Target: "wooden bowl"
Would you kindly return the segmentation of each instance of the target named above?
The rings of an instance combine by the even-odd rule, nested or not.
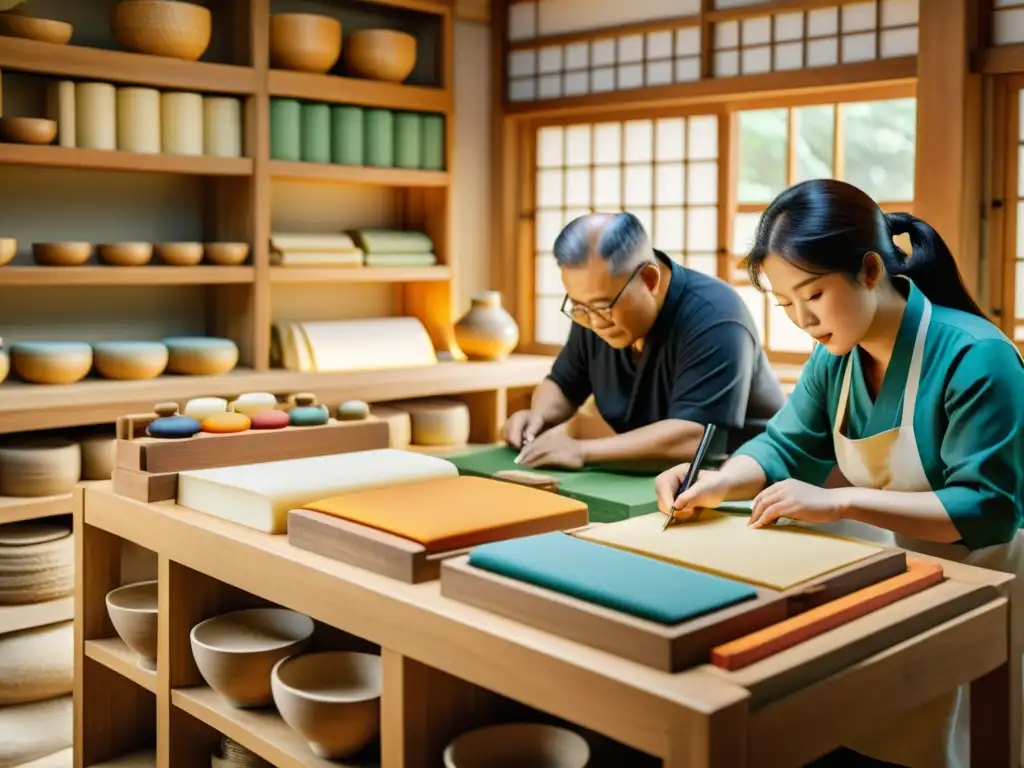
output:
[[[306,648],[316,626],[311,618],[295,611],[279,608],[256,608],[223,614],[196,624],[190,634],[192,653],[201,675],[209,685],[235,707],[261,707],[272,703],[271,674],[275,664],[283,658],[299,653]]]
[[[158,581],[147,581],[123,586],[113,590],[106,595],[106,604],[109,616],[116,632],[128,647],[136,653],[138,666],[148,670],[156,670],[156,663],[158,639]]]
[[[35,18],[15,12],[0,13],[0,35],[20,38],[61,45],[65,45],[71,40],[73,29],[71,24],[59,21]]]
[[[171,337],[163,340],[169,351],[168,372],[177,374],[205,376],[226,374],[237,365],[239,354],[238,346],[230,339],[211,337]]]
[[[137,242],[121,242],[123,243],[102,244],[97,246],[99,259],[105,263],[114,266],[141,266],[150,262],[153,254],[153,247],[151,243]]]
[[[380,726],[380,701],[382,685],[380,656],[364,653],[339,651],[305,654],[282,659],[273,667],[271,678],[273,700],[283,720],[305,740],[313,754],[323,759],[339,759],[357,753],[378,735]]]
[[[372,29],[358,31],[349,36],[345,45],[345,57],[346,67],[356,75],[370,79],[398,83],[403,82],[411,73],[415,67],[417,56],[417,41],[415,37],[403,32],[387,29]]]
[[[212,31],[211,12],[205,7],[187,2],[163,0],[123,0],[113,9],[112,28],[116,43],[127,51],[193,61],[200,59],[210,45]]]
[[[39,384],[71,384],[79,381],[87,375],[92,367],[93,359],[92,346],[83,342],[20,342],[12,345],[10,351],[13,368],[23,380]]]
[[[270,50],[271,66],[278,68],[324,74],[336,64],[342,52],[342,24],[329,16],[305,13],[283,13],[270,15]]]
[[[96,370],[103,378],[119,380],[150,380],[162,374],[166,368],[169,360],[169,351],[162,342],[136,341],[114,341],[93,344],[93,354]]]
[[[249,244],[240,242],[209,242],[204,245],[205,258],[212,263],[221,266],[238,266],[244,264],[248,258],[250,250]]]
[[[62,267],[79,266],[86,263],[92,255],[93,247],[91,243],[85,242],[55,242],[53,243],[33,243],[33,258],[36,264],[43,266],[57,266]]]
[[[203,244],[196,242],[179,242],[177,243],[158,243],[154,245],[154,252],[161,261],[172,266],[194,266],[199,264],[203,257]]]
[[[47,145],[53,142],[57,134],[57,125],[55,121],[41,118],[21,117],[0,117],[0,140],[11,143],[38,145]]]
[[[444,768],[492,768],[496,766],[530,766],[534,768],[585,768],[590,759],[590,749],[585,739],[573,731],[556,726],[528,723],[511,723],[479,728],[465,733],[453,740],[443,752]]]
[[[17,253],[18,245],[18,241],[14,238],[0,238],[0,266],[3,266],[11,262]]]

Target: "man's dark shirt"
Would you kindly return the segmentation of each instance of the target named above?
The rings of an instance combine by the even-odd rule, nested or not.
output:
[[[660,261],[671,266],[671,280],[666,298],[652,329],[645,338],[641,357],[636,363],[630,349],[613,349],[592,331],[574,323],[569,338],[557,358],[549,376],[577,408],[593,393],[599,413],[618,434],[667,419],[678,419],[704,424],[713,423],[728,434],[715,443],[728,452],[763,430],[767,421],[781,408],[786,399],[760,345],[758,330],[740,295],[725,282],[674,263],[661,251],[654,251]]]

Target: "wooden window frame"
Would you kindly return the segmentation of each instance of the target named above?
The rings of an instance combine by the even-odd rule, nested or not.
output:
[[[738,145],[736,127],[738,113],[747,110],[788,108],[876,101],[916,96],[916,83],[899,81],[890,83],[873,83],[836,92],[791,93],[772,95],[738,95],[726,101],[669,106],[615,108],[519,119],[504,127],[511,129],[516,171],[511,185],[507,174],[505,193],[515,195],[514,247],[506,252],[515,254],[513,268],[504,265],[503,274],[514,285],[511,306],[520,328],[521,341],[518,352],[551,355],[557,354],[563,345],[538,343],[535,338],[535,243],[536,135],[540,128],[587,123],[616,122],[714,114],[718,120],[718,240],[719,276],[725,279],[733,269],[732,238],[733,216],[739,209],[762,210],[765,204],[736,204]],[[807,354],[767,350],[771,363],[786,365],[801,365],[807,360]],[[913,211],[913,201],[880,203],[883,210]],[[842,142],[841,131],[836,131],[836,142]],[[840,120],[841,108],[836,110],[836,120]],[[795,136],[790,130],[790,148]]]

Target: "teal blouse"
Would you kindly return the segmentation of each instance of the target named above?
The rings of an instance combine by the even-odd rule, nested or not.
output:
[[[1012,342],[986,319],[934,304],[926,340],[914,425],[920,457],[930,484],[962,537],[961,543],[972,550],[1011,541],[1024,517],[1024,366]],[[792,396],[760,435],[740,447],[734,454],[750,456],[763,468],[770,484],[790,477],[821,486],[836,464],[832,435],[846,359],[852,363],[846,436],[857,440],[899,426],[902,414],[904,389],[924,299],[919,289],[907,280],[907,308],[897,335],[894,352],[876,400],[872,402],[857,350],[841,358],[818,346],[803,370]]]

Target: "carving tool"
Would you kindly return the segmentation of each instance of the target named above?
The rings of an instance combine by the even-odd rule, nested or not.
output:
[[[524,437],[523,439],[522,446],[519,452],[513,461],[513,463],[518,465],[521,461],[523,455],[533,438],[529,437]]]
[[[676,493],[675,498],[688,490],[696,479],[707,454],[709,446],[716,432],[716,426],[712,424],[706,424],[702,437],[688,471]],[[675,519],[675,507],[673,506],[662,528],[664,532]]]

